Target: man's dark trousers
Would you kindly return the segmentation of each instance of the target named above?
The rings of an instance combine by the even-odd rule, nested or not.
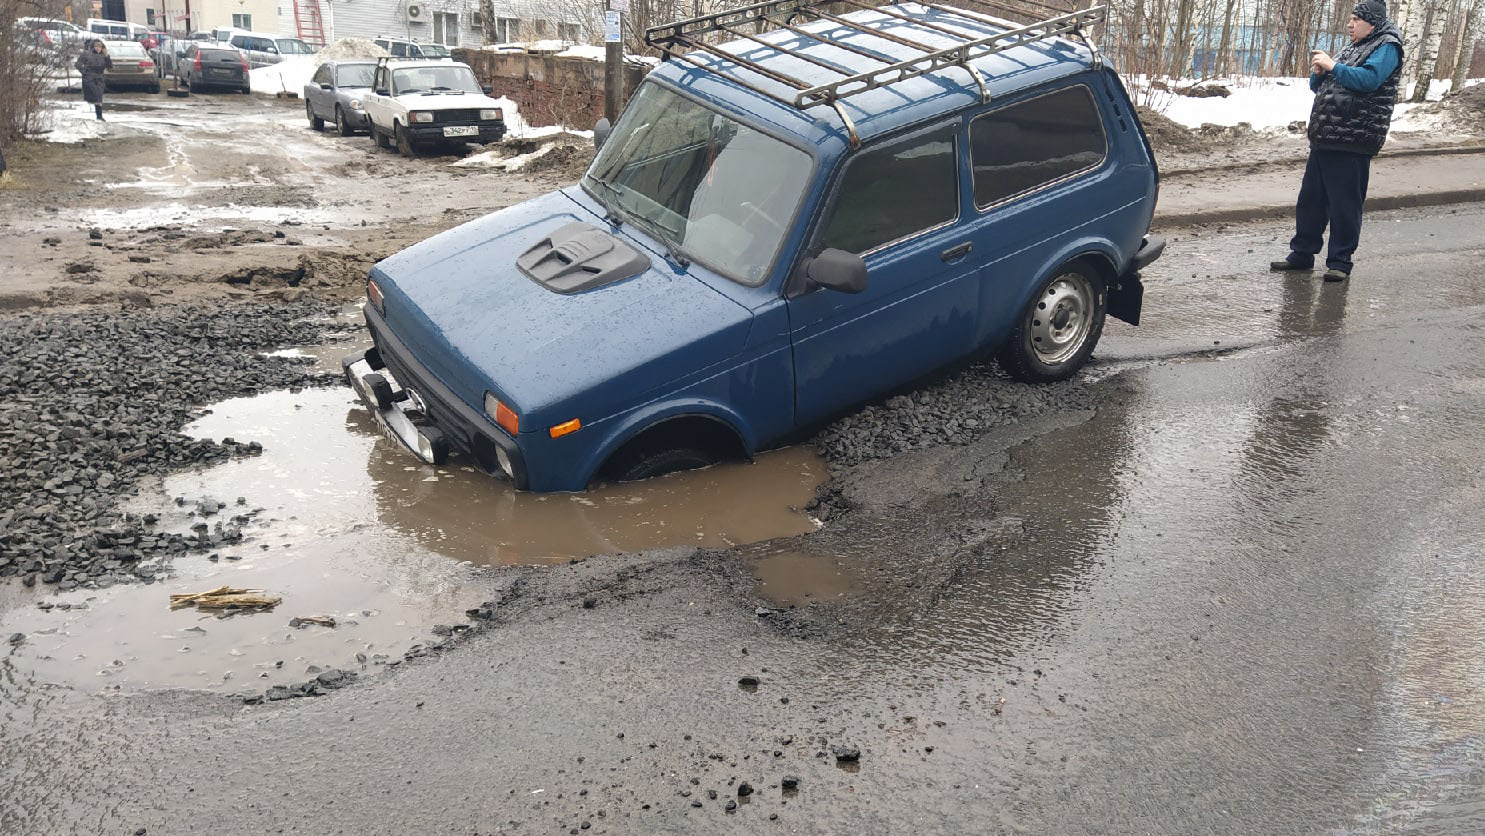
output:
[[[1312,266],[1314,255],[1319,252],[1327,225],[1330,231],[1325,266],[1350,274],[1353,265],[1351,257],[1358,245],[1362,221],[1362,211],[1368,184],[1371,157],[1365,154],[1333,150],[1311,149],[1296,204],[1296,234],[1290,242],[1290,261],[1298,266]]]

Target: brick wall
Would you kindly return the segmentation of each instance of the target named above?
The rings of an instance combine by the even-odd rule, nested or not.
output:
[[[504,96],[516,102],[526,123],[532,126],[560,125],[579,130],[590,130],[604,112],[604,63],[588,59],[524,53],[499,53],[477,50],[454,49],[454,59],[470,64],[481,84],[492,86],[494,96]],[[643,78],[643,68],[625,65],[624,93],[626,100]]]

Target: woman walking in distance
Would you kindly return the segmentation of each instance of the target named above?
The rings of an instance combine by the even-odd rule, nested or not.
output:
[[[99,39],[92,39],[88,43],[83,53],[79,55],[75,65],[82,75],[82,88],[85,101],[94,105],[96,118],[103,121],[102,101],[105,89],[105,72],[112,67],[112,60],[103,41]]]

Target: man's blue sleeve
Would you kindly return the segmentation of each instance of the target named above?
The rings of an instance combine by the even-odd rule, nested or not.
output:
[[[1389,77],[1399,64],[1399,49],[1391,42],[1383,44],[1375,49],[1363,65],[1355,67],[1340,64],[1336,64],[1332,71],[1338,83],[1347,89],[1358,92],[1373,92]]]
[[[1324,77],[1324,73],[1313,73],[1309,77],[1309,86],[1312,92],[1318,92],[1318,89]]]

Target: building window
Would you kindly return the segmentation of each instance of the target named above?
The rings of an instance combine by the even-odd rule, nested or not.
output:
[[[232,14],[232,25],[234,28],[251,31],[252,29],[252,14]]]
[[[146,21],[146,25],[153,27],[156,25],[156,11],[152,8],[147,8],[145,11]]]
[[[496,36],[498,41],[507,43],[520,40],[520,30],[521,28],[519,19],[500,17],[496,19]]]
[[[451,47],[459,44],[458,26],[458,17],[457,13],[435,12],[433,16],[434,41]]]
[[[581,40],[581,25],[574,23],[558,23],[558,37],[562,40],[570,42],[577,42]]]

